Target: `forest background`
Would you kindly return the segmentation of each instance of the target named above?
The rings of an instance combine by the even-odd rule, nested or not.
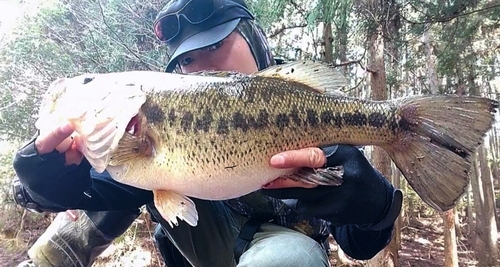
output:
[[[349,80],[350,86],[344,90],[348,95],[370,99],[387,99],[418,94],[440,94],[479,95],[498,99],[500,91],[500,2],[496,0],[450,0],[446,1],[412,0],[247,0],[248,5],[266,32],[275,55],[286,60],[317,59],[336,64]],[[73,76],[87,72],[111,72],[133,70],[162,70],[168,58],[163,47],[153,34],[152,21],[166,1],[154,0],[0,0],[0,254],[0,266],[14,266],[26,257],[26,251],[53,219],[53,215],[27,212],[13,203],[10,181],[14,175],[11,165],[13,151],[34,134],[33,124],[40,98],[50,82],[58,77]],[[370,148],[368,155],[378,169],[405,193],[403,212],[398,220],[394,239],[386,249],[370,261],[355,261],[345,256],[332,240],[331,262],[337,266],[498,266],[498,218],[500,142],[498,125],[494,126],[479,149],[471,173],[471,185],[468,193],[455,209],[442,213],[432,210],[419,199],[383,152]],[[144,214],[99,259],[95,266],[162,266],[151,239],[153,225]]]

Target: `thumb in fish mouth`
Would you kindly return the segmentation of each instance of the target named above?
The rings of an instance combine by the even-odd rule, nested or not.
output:
[[[297,181],[290,179],[282,177],[280,177],[262,186],[263,189],[269,189],[290,188],[298,188],[296,187],[303,188],[313,188],[317,186],[317,184],[308,183],[301,181]]]

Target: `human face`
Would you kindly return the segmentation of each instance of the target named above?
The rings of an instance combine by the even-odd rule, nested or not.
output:
[[[183,54],[178,59],[179,65],[183,73],[190,73],[200,71],[212,70],[219,71],[237,71],[242,73],[249,74],[257,71],[258,68],[249,46],[243,37],[238,32],[234,31],[231,34],[220,42],[206,48],[200,49]]]

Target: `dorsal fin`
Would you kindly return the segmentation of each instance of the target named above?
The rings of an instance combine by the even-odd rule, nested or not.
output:
[[[344,96],[345,94],[339,90],[348,85],[347,81],[343,75],[332,65],[315,61],[296,61],[280,65],[275,65],[255,73],[256,76],[280,78],[297,82],[308,85],[309,86],[319,93],[323,93]]]

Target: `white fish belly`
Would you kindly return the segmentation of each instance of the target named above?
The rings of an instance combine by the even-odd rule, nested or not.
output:
[[[245,166],[245,168],[238,168],[237,166],[232,168],[225,168],[210,172],[188,173],[185,170],[179,169],[175,171],[170,170],[168,174],[162,169],[150,168],[146,170],[142,168],[131,168],[127,171],[124,167],[108,167],[108,170],[113,178],[119,182],[143,189],[152,190],[171,190],[183,195],[189,196],[201,199],[214,200],[221,200],[235,198],[257,190],[266,184],[281,176],[291,173],[294,169],[277,169],[266,166]]]

